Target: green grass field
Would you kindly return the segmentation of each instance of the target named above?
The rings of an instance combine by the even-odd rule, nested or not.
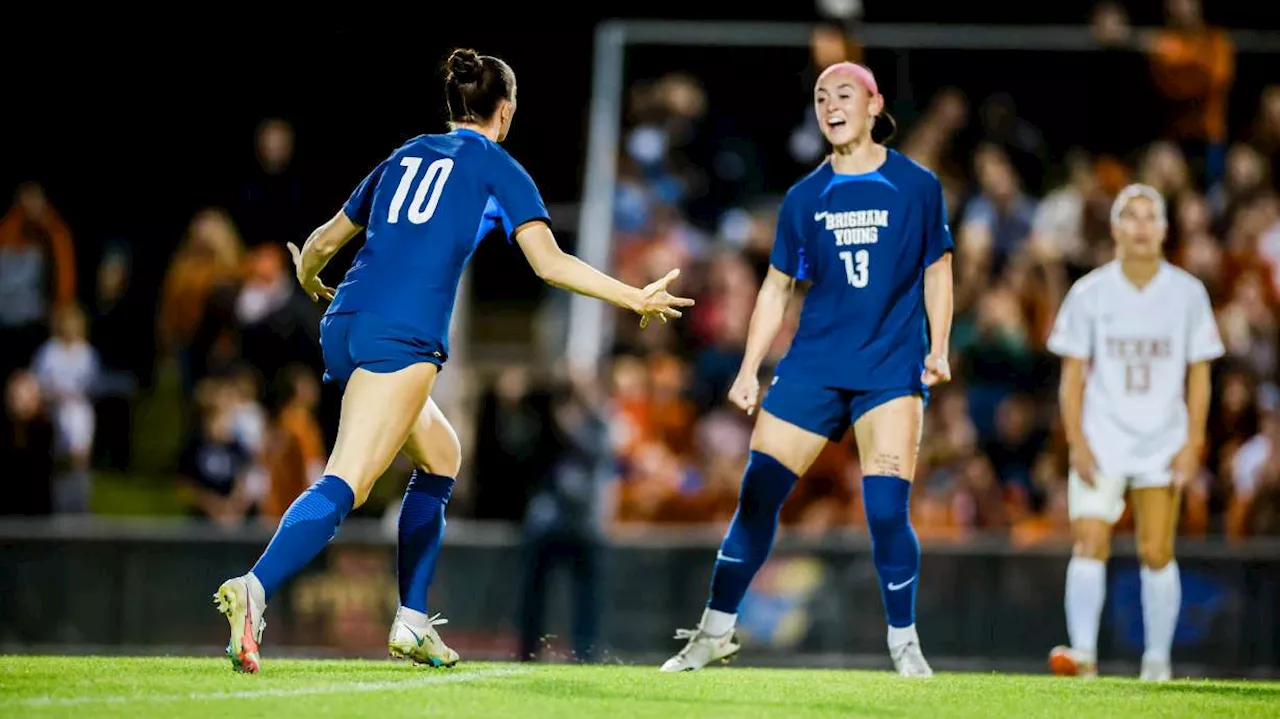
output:
[[[226,660],[195,658],[0,657],[0,717],[218,717],[292,719],[296,717],[382,717],[565,719],[695,719],[769,717],[804,719],[820,717],[989,718],[1065,717],[1069,719],[1162,717],[1274,717],[1280,704],[1280,682],[1178,681],[1163,685],[1143,684],[1131,679],[1069,680],[1045,676],[944,674],[927,681],[903,680],[884,672],[715,668],[699,673],[662,675],[651,667],[619,666],[469,664],[450,670],[433,670],[384,661],[270,660],[259,676],[233,675]]]

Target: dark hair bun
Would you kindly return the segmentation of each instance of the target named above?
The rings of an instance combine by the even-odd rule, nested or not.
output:
[[[459,48],[453,51],[446,62],[446,66],[449,73],[449,79],[459,84],[467,84],[477,82],[481,79],[483,68],[481,57],[472,49]]]

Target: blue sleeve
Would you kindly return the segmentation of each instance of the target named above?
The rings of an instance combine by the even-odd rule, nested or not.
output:
[[[551,226],[549,214],[540,193],[528,172],[513,158],[504,151],[500,151],[496,154],[490,189],[492,195],[485,214],[501,222],[509,241],[513,240],[516,229],[531,221],[540,221]]]
[[[936,177],[931,179],[926,206],[924,249],[924,267],[929,267],[948,253],[954,251],[954,244],[948,221],[948,210],[940,181]]]
[[[786,195],[779,211],[774,245],[770,257],[770,264],[779,271],[797,280],[807,280],[809,275],[804,253],[804,242],[801,232],[802,222],[800,201],[796,199],[794,189]]]
[[[343,206],[343,212],[355,225],[362,227],[367,227],[372,207],[374,192],[387,164],[385,160],[370,172],[356,188]]]

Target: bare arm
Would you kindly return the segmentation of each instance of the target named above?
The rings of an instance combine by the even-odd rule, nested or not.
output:
[[[948,252],[941,257],[926,269],[924,278],[925,298],[925,307],[930,329],[931,355],[946,357],[948,351],[953,318],[953,289],[952,254]]]
[[[319,295],[331,300],[334,292],[319,280],[319,274],[333,257],[362,229],[352,222],[342,210],[312,232],[300,250],[291,242],[288,246],[294,258],[297,279],[314,301]]]
[[[1211,392],[1211,374],[1208,360],[1188,364],[1186,402],[1188,416],[1188,434],[1185,442],[1171,464],[1175,482],[1178,488],[1186,488],[1199,472],[1201,465],[1205,443],[1208,410]]]
[[[759,400],[759,374],[760,368],[782,325],[794,289],[795,279],[771,265],[757,297],[750,322],[743,361],[729,393],[729,401],[749,414],[753,413]]]
[[[681,312],[673,308],[693,305],[693,300],[672,297],[666,293],[665,287],[679,272],[674,270],[663,279],[642,289],[633,287],[606,274],[561,249],[550,229],[545,223],[536,221],[524,224],[515,231],[516,240],[534,272],[549,285],[608,302],[616,306],[641,314],[644,324],[649,316],[680,317]]]
[[[739,375],[748,375],[754,378],[758,376],[760,368],[770,348],[773,344],[781,328],[794,290],[795,280],[771,265],[765,279],[758,293],[749,326],[744,356]]]
[[[1069,444],[1073,447],[1086,444],[1082,426],[1082,412],[1087,360],[1075,357],[1064,357],[1059,388],[1059,398],[1062,422]]]
[[[1094,487],[1096,462],[1083,431],[1082,412],[1088,360],[1077,357],[1064,357],[1059,392],[1059,397],[1062,420],[1069,447],[1070,464],[1082,481]]]
[[[1207,418],[1211,396],[1211,379],[1210,362],[1202,361],[1191,364],[1188,369],[1187,407],[1188,413],[1188,434],[1187,443],[1196,448],[1198,453],[1205,445],[1206,437]]]
[[[640,290],[599,271],[580,259],[563,251],[559,246],[551,230],[543,222],[529,222],[517,229],[515,237],[526,259],[538,277],[550,285],[602,300],[628,310],[637,311],[641,304]]]

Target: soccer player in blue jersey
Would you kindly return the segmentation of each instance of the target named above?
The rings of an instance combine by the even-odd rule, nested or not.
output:
[[[779,329],[797,283],[809,284],[794,342],[779,364],[756,422],[736,513],[716,556],[708,603],[697,629],[676,632],[687,646],[661,666],[663,671],[690,671],[733,656],[739,649],[734,633],[738,609],[751,581],[771,551],[781,507],[798,479],[811,466],[828,441],[839,441],[852,425],[863,470],[863,498],[888,626],[888,649],[899,675],[930,676],[931,670],[922,653],[914,618],[921,550],[909,520],[909,499],[928,387],[950,379],[947,350],[952,319],[951,239],[941,185],[934,174],[872,139],[873,126],[885,107],[873,74],[860,64],[842,63],[824,70],[815,87],[814,110],[833,152],[823,164],[789,189],[782,204],[769,268],[752,315],[743,363],[729,399],[750,414],[758,407],[760,366]]]
[[[548,283],[638,312],[643,327],[653,318],[679,317],[692,300],[672,296],[666,289],[678,270],[640,290],[613,279],[561,250],[549,228],[548,212],[530,175],[498,144],[508,135],[516,105],[516,81],[512,69],[500,59],[459,48],[447,59],[445,85],[452,132],[415,137],[397,149],[362,181],[340,211],[312,233],[301,250],[291,244],[298,280],[310,298],[332,300],[320,327],[327,379],[344,385],[339,432],[323,477],[298,497],[284,515],[271,542],[248,574],[226,581],[214,597],[230,624],[229,655],[236,670],[257,673],[264,609],[282,584],[322,551],[348,513],[365,501],[374,483],[402,449],[416,466],[403,500],[398,530],[399,609],[388,640],[391,654],[432,666],[451,666],[459,659],[433,628],[445,621],[427,613],[427,596],[445,528],[444,514],[461,461],[458,438],[430,397],[434,381],[448,358],[448,330],[461,272],[481,238],[497,226],[516,242],[535,272]],[[331,258],[363,228],[367,239],[336,292],[318,277]]]

